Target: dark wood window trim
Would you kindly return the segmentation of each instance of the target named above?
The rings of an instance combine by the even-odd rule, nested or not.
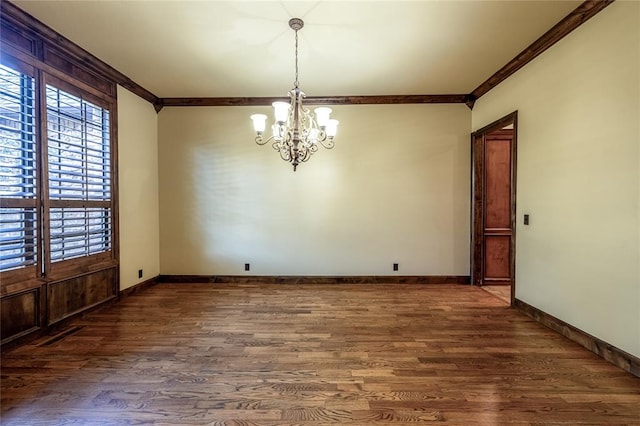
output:
[[[109,264],[113,266],[118,265],[112,249],[113,245],[117,243],[117,236],[113,232],[113,223],[110,227],[110,241],[108,250],[97,254],[89,254],[63,261],[52,261],[51,257],[47,255],[44,263],[47,280],[63,279],[79,272],[86,273]],[[109,122],[109,165],[108,174],[110,182],[108,190],[110,195],[108,200],[53,198],[51,194],[47,193],[48,188],[43,188],[44,204],[44,219],[45,225],[50,223],[52,212],[59,209],[82,209],[89,208],[108,209],[108,216],[111,222],[115,205],[114,200],[117,196],[114,190],[115,186],[112,178],[113,172],[117,166],[117,159],[110,154],[115,143],[112,137],[114,133]],[[43,73],[43,87],[49,87],[57,89],[100,107],[109,112],[110,120],[113,119],[111,109],[116,100],[105,101],[67,82]],[[49,143],[50,131],[46,126],[42,133],[42,151],[46,152],[52,150]],[[44,233],[46,252],[53,254],[49,238],[52,230]],[[47,108],[45,118],[50,121],[48,109],[45,99],[43,108]],[[43,173],[49,165],[50,157],[47,161],[43,161]],[[50,175],[42,181],[49,181]]]
[[[35,180],[34,196],[26,198],[0,197],[0,205],[4,209],[32,209],[35,216],[34,228],[39,228],[42,222],[41,207],[42,180],[40,173],[41,148],[39,142],[41,131],[41,113],[38,106],[36,93],[39,87],[40,75],[37,69],[14,58],[10,58],[3,54],[1,63],[9,68],[33,79],[33,87],[31,95],[33,102],[34,136],[32,141],[34,150],[33,165],[35,169],[33,176]],[[20,291],[37,286],[41,281],[40,265],[42,265],[42,242],[40,237],[34,241],[37,255],[35,265],[0,271],[0,295],[5,296],[10,291]],[[25,100],[21,99],[21,103]]]
[[[15,324],[28,324],[27,328],[3,327],[2,344],[47,331],[54,323],[116,298],[118,293],[119,238],[118,227],[117,93],[116,84],[121,84],[110,71],[105,73],[98,62],[86,61],[82,54],[89,54],[79,49],[66,49],[67,42],[58,37],[51,39],[52,31],[46,27],[44,33],[38,32],[39,26],[23,12],[5,1],[1,3],[0,63],[35,79],[36,117],[37,177],[38,247],[38,261],[36,265],[0,272],[0,295],[3,305],[3,318]],[[100,109],[108,111],[109,121],[96,122],[97,129],[102,125],[107,133],[94,133],[93,139],[108,136],[109,151],[103,176],[110,176],[102,198],[99,187],[82,191],[89,191],[79,199],[58,198],[50,199],[49,188],[49,142],[48,114],[60,106],[47,105],[47,87],[70,95],[84,111],[101,114]],[[52,262],[50,256],[51,251],[49,222],[52,209],[107,209],[104,214],[111,219],[110,234],[105,238],[106,250],[99,247],[100,242],[86,244],[86,254],[63,260]],[[86,157],[84,153],[89,147],[83,135],[76,149],[64,146],[63,150],[82,150],[83,163],[99,166],[101,157]],[[27,199],[2,199],[2,207],[32,207],[33,202]],[[82,128],[92,125],[85,121],[85,112],[81,112],[83,117],[73,118],[69,123],[77,121]],[[99,227],[101,218],[91,220]],[[98,231],[87,226],[87,233]],[[12,335],[4,335],[5,328]],[[29,297],[16,296],[29,293]],[[57,317],[49,317],[53,311]],[[156,101],[154,97],[146,100]]]
[[[12,290],[28,288],[50,279],[47,275],[53,271],[52,279],[62,279],[66,276],[81,272],[86,273],[109,266],[115,267],[118,263],[117,188],[117,174],[116,101],[113,97],[108,101],[94,94],[85,92],[81,84],[77,87],[68,82],[68,79],[63,80],[53,77],[40,70],[35,70],[36,90],[39,102],[37,116],[37,175],[37,209],[40,213],[39,222],[40,233],[38,255],[38,268],[28,267],[0,272],[2,295],[7,294],[10,286]],[[47,109],[45,89],[47,84],[88,101],[110,112],[112,124],[109,128],[110,155],[109,160],[110,190],[110,199],[102,201],[82,200],[49,199],[48,188],[43,182],[47,182],[48,170],[47,154],[48,150],[47,115],[43,112]],[[105,208],[110,209],[111,223],[111,248],[105,252],[60,262],[54,266],[48,258],[42,259],[42,252],[50,253],[48,222],[50,208],[86,208],[84,207]],[[32,207],[33,201],[26,199],[2,199],[2,207]],[[23,70],[29,70],[30,66],[3,52],[2,63]]]

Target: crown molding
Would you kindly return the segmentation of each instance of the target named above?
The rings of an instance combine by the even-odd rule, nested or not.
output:
[[[10,2],[5,0],[0,2],[0,16],[3,22],[10,24],[24,32],[37,36],[42,42],[55,47],[59,50],[70,56],[75,58],[87,68],[99,75],[125,88],[144,99],[153,104],[157,103],[158,97],[122,73],[73,42],[34,17]]]
[[[615,0],[586,0],[564,18],[500,69],[470,93],[469,97],[475,101],[512,75],[581,25],[611,4]]]
[[[434,95],[381,95],[359,96],[311,96],[305,97],[305,104],[314,105],[353,105],[376,104],[419,104],[428,103],[432,104],[439,103],[466,103],[468,100],[468,96],[464,94],[448,94],[440,95],[436,94]],[[214,106],[270,106],[273,102],[280,101],[289,101],[289,97],[195,97],[193,98],[159,98],[155,105],[158,112],[164,107]]]
[[[611,4],[615,0],[586,0],[549,30],[486,80],[468,94],[384,95],[356,96],[319,96],[306,98],[307,104],[320,105],[406,104],[420,104],[463,103],[472,109],[477,100],[595,15]],[[151,103],[157,112],[166,107],[221,106],[267,106],[276,101],[289,99],[284,97],[186,97],[160,98],[144,88],[125,75],[58,33],[20,8],[5,0],[0,3],[0,11],[2,18],[28,32],[36,34],[48,43],[54,45],[81,60],[85,65]]]

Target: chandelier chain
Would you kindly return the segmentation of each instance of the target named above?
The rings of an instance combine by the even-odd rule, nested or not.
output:
[[[294,87],[297,88],[299,87],[299,79],[298,58],[298,30],[295,30],[295,76]]]

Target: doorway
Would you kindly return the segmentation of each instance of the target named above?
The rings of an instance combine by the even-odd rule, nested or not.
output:
[[[471,174],[472,180],[471,240],[471,284],[485,287],[493,293],[507,299],[513,305],[515,298],[515,267],[516,183],[517,111],[516,111],[471,134],[472,154]]]

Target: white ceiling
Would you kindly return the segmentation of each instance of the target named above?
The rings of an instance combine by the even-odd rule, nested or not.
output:
[[[300,32],[300,86],[310,96],[379,95],[469,93],[579,5],[582,1],[493,1],[489,0],[453,1],[276,1],[56,0],[12,0],[20,7],[160,97],[214,97],[283,96],[294,84],[294,32],[288,26],[289,17],[302,17],[306,25]]]

